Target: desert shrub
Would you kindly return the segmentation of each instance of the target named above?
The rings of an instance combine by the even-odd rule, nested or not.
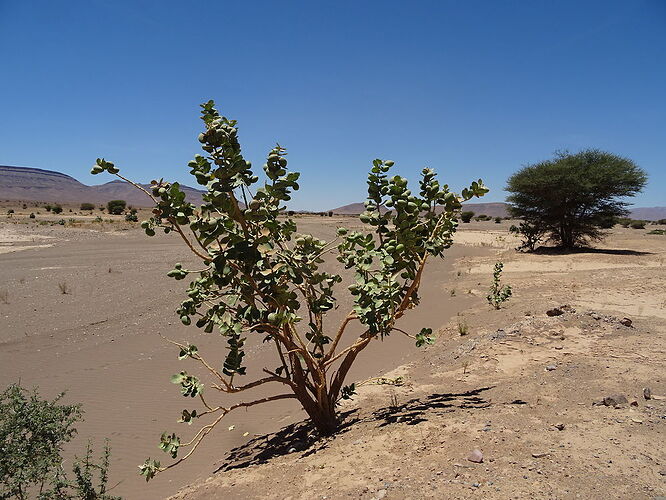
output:
[[[125,221],[132,222],[138,222],[138,216],[135,214],[129,213],[131,214],[126,214],[125,219]]]
[[[125,200],[112,200],[107,203],[107,210],[109,214],[116,215],[121,215],[124,211],[126,207],[126,203]]]
[[[62,295],[68,294],[72,291],[71,290],[67,282],[59,282],[58,285],[58,287]]]
[[[470,223],[474,215],[474,211],[465,211],[461,212],[460,217],[463,223]]]
[[[34,219],[36,217],[34,213],[30,213],[29,218]]]
[[[7,212],[8,215],[14,214],[16,212],[12,209],[9,209]]]
[[[69,500],[77,499],[94,500],[111,500],[116,497],[106,495],[110,450],[107,442],[100,464],[95,463],[92,458],[92,448],[89,442],[84,460],[75,460],[73,470],[74,477],[71,481],[64,472],[62,453],[64,445],[72,440],[76,433],[74,425],[82,416],[80,405],[60,405],[64,392],[51,401],[41,399],[36,389],[30,392],[16,384],[12,384],[0,396],[0,494],[0,498],[26,499],[31,498]],[[94,485],[93,472],[99,473],[98,487]]]
[[[666,234],[666,230],[662,229],[655,229],[650,231],[646,234],[662,235]]]
[[[51,206],[53,205],[47,204],[45,206],[46,211],[49,212],[51,211],[53,207]]]
[[[95,209],[95,205],[92,203],[81,203],[80,208],[80,210],[85,211],[91,211]]]
[[[641,220],[633,220],[632,222],[631,220],[630,227],[633,229],[644,229],[646,225],[646,222]]]
[[[152,218],[141,223],[147,235],[153,236],[158,228],[177,235],[202,262],[199,270],[189,270],[179,263],[167,274],[175,279],[193,279],[177,312],[185,326],[193,322],[207,333],[216,329],[227,342],[227,356],[222,362],[208,362],[193,344],[169,341],[179,349],[179,358],[192,360],[215,379],[215,393],[204,396],[201,378],[184,369],[171,378],[185,397],[197,397],[203,407],[182,410],[181,423],[213,419],[185,443],[174,433],[163,433],[159,447],[176,461],[165,467],[150,457],[140,468],[146,479],[185,460],[212,429],[232,411],[287,398],[298,400],[320,434],[327,435],[338,430],[337,404],[353,395],[355,387],[344,380],[359,354],[375,340],[397,333],[411,337],[419,347],[434,342],[430,328],[409,332],[396,327],[397,320],[418,304],[418,290],[427,260],[440,257],[452,244],[458,210],[463,202],[488,191],[479,180],[457,197],[429,168],[422,171],[417,195],[411,193],[406,178],[387,175],[394,162],[374,159],[368,179],[368,197],[359,220],[365,226],[361,232],[339,228],[335,239],[329,243],[310,235],[298,234],[295,220],[283,217],[284,205],[298,187],[299,173],[287,171],[286,149],[278,145],[270,151],[263,169],[266,180],[260,185],[250,163],[242,157],[236,122],[220,115],[211,100],[201,106],[205,129],[198,137],[207,156],[197,155],[188,165],[197,182],[207,190],[200,208],[187,202],[179,184],[153,181],[149,190],[123,177],[112,163],[99,158],[91,173],[108,172],[136,186],[156,203]],[[356,274],[350,286],[353,306],[337,329],[325,329],[324,315],[336,307],[335,288],[344,278],[321,269],[325,254],[337,251],[337,260]],[[246,382],[247,368],[244,362],[246,345],[263,341],[273,344],[275,355],[272,366],[266,366],[259,378]],[[269,383],[286,391],[256,400],[245,400],[226,406],[213,400],[220,394],[232,394]],[[344,334],[351,323],[361,324],[361,334],[352,341]],[[178,459],[181,448],[189,448],[186,454]],[[381,207],[395,208],[386,213]]]
[[[496,217],[495,216],[494,221],[496,224],[500,224],[502,221],[502,217]]]
[[[654,222],[658,223],[656,224],[662,225],[666,225],[666,219],[660,219]]]
[[[490,288],[490,291],[487,297],[487,301],[496,309],[499,310],[502,303],[508,300],[512,294],[512,290],[510,285],[506,285],[502,286],[501,281],[501,275],[503,268],[503,262],[497,262],[494,267],[493,278],[493,282]]]
[[[27,204],[24,203],[22,206],[22,209],[25,209],[23,210],[27,209]]]
[[[641,191],[647,182],[647,174],[629,159],[597,150],[586,150],[575,154],[564,152],[557,153],[554,159],[525,167],[511,176],[508,180],[506,190],[511,193],[507,200],[511,203],[510,212],[515,217],[521,218],[533,226],[542,228],[547,236],[562,247],[569,249],[602,238],[604,234],[600,227],[608,218],[626,216],[628,204],[625,200]]]
[[[67,222],[63,219],[59,219],[61,220],[58,220],[57,224],[64,226],[66,223]]]
[[[545,230],[535,224],[523,221],[518,226],[512,225],[509,229],[510,233],[520,236],[523,240],[516,250],[521,250],[534,251],[536,247],[544,238]]]
[[[57,214],[58,214],[62,213],[63,209],[63,207],[59,205],[56,205],[51,208],[52,213]]]

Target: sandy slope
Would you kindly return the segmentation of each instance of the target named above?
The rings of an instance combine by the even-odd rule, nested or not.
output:
[[[467,310],[441,329],[438,344],[408,364],[384,375],[389,379],[401,375],[408,382],[400,386],[366,384],[349,407],[343,431],[332,439],[316,441],[307,426],[292,426],[253,441],[231,453],[212,456],[220,472],[181,491],[176,499],[236,498],[368,498],[655,498],[666,493],[666,321],[663,313],[666,308],[666,238],[647,235],[642,231],[616,230],[599,253],[528,255],[514,253],[510,237],[499,238],[490,224],[481,231],[470,232],[466,226],[460,236],[469,249],[485,248],[485,255],[460,257],[446,280],[448,288],[471,299]],[[491,310],[484,300],[492,264],[500,258],[506,262],[505,280],[513,285],[515,295],[501,311]],[[629,400],[618,408],[596,404],[606,396],[620,393]],[[466,460],[474,448],[483,452],[483,464]],[[569,303],[561,316],[548,317],[546,310]],[[458,322],[469,325],[469,335],[459,336]],[[656,398],[645,400],[643,390],[648,386]],[[632,321],[630,328],[621,323],[627,315]]]

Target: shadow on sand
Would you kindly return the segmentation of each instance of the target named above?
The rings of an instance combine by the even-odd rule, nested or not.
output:
[[[571,249],[567,249],[560,247],[547,247],[541,246],[531,253],[545,255],[559,255],[582,254],[588,253],[593,254],[620,255],[633,256],[650,255],[654,254],[652,252],[623,249],[611,249],[587,247],[578,247]]]
[[[480,395],[493,387],[483,387],[468,392],[458,393],[433,394],[420,398],[416,398],[401,404],[396,403],[373,412],[371,416],[359,418],[358,409],[342,412],[340,416],[340,424],[337,435],[347,432],[351,426],[361,421],[377,423],[378,427],[399,423],[414,425],[428,420],[428,414],[456,411],[454,409],[478,409],[488,407],[492,404]],[[291,453],[302,452],[302,458],[316,453],[327,447],[331,439],[322,439],[309,422],[300,422],[285,427],[274,433],[256,437],[245,444],[231,450],[221,466],[216,469],[215,473],[227,471],[264,463],[273,458]]]

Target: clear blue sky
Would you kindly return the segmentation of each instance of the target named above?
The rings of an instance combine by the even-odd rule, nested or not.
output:
[[[291,207],[319,210],[365,199],[365,172],[375,157],[395,160],[398,172],[415,178],[422,166],[431,166],[455,189],[480,176],[492,189],[487,201],[503,201],[505,179],[522,165],[546,159],[557,149],[599,148],[632,158],[650,174],[649,187],[635,202],[637,206],[666,206],[666,0],[602,1],[300,1],[54,1],[0,0],[0,164],[31,166],[65,172],[88,184],[110,181],[87,174],[96,157],[105,156],[141,182],[161,176],[193,185],[186,164],[198,150],[198,104],[212,97],[224,114],[238,120],[246,157],[259,167],[276,140],[290,150],[290,169],[302,171],[302,188]]]

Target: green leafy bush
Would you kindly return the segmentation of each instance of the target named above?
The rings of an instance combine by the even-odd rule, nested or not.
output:
[[[494,221],[496,224],[500,224],[502,221],[502,217],[496,217],[495,216]]]
[[[171,378],[185,397],[199,399],[200,409],[184,408],[180,421],[189,424],[198,419],[209,420],[188,442],[167,431],[162,435],[160,448],[176,461],[165,467],[150,457],[140,468],[146,479],[185,460],[224,417],[236,410],[287,398],[297,399],[321,435],[335,433],[338,425],[337,404],[354,393],[353,385],[345,385],[346,376],[359,355],[374,340],[398,333],[411,337],[418,346],[433,343],[432,330],[426,327],[415,333],[397,328],[396,321],[419,303],[418,290],[428,258],[439,258],[452,243],[462,202],[487,192],[481,181],[475,182],[458,197],[436,179],[435,171],[423,169],[416,193],[412,193],[405,178],[388,174],[394,162],[374,159],[368,179],[368,197],[360,219],[364,230],[338,229],[335,240],[327,242],[308,234],[298,234],[295,220],[284,216],[291,193],[299,188],[299,173],[287,171],[287,151],[279,145],[271,150],[263,167],[264,183],[241,153],[236,121],[220,115],[211,100],[201,106],[205,130],[198,137],[206,156],[198,155],[189,163],[190,172],[206,190],[200,208],[187,202],[179,184],[154,180],[148,190],[124,177],[113,163],[99,158],[91,170],[94,175],[106,171],[142,190],[155,203],[154,216],[141,223],[147,235],[153,236],[158,229],[177,235],[202,264],[199,270],[189,270],[179,263],[167,274],[176,280],[191,279],[186,297],[176,312],[185,326],[193,323],[206,332],[218,331],[227,343],[227,356],[221,363],[207,361],[193,344],[169,341],[179,349],[179,358],[192,360],[216,381],[214,394],[208,395],[200,378],[184,369]],[[334,251],[346,269],[354,270],[354,279],[348,287],[354,305],[338,328],[327,329],[324,316],[336,307],[335,286],[344,280],[340,275],[321,270],[325,255]],[[259,378],[244,383],[248,370],[244,363],[246,343],[262,341],[272,344],[275,351],[274,366],[265,366]],[[225,405],[214,400],[220,394],[233,394],[268,383],[286,390],[272,396]],[[353,340],[344,334],[351,323],[360,324],[361,334]],[[190,448],[183,457],[178,455],[182,448]]]
[[[134,213],[135,214],[129,213],[131,214],[126,214],[125,219],[125,221],[132,222],[138,222],[138,216]]]
[[[89,443],[84,459],[74,463],[74,480],[68,479],[62,466],[62,456],[63,446],[74,438],[76,431],[74,425],[82,416],[80,405],[60,405],[64,392],[51,401],[40,399],[36,389],[30,392],[13,383],[0,396],[0,498],[26,499],[30,498],[67,500],[71,499],[100,500],[110,500],[114,498],[105,494],[108,477],[108,460],[110,452],[107,444],[100,465],[92,461],[92,449]],[[99,485],[95,487],[92,477],[92,470],[99,471]]]
[[[52,213],[57,214],[58,214],[62,213],[63,209],[62,206],[58,205],[56,205],[51,208]]]
[[[644,229],[646,225],[646,222],[641,220],[634,220],[630,223],[630,227],[633,229]]]
[[[474,211],[465,211],[461,212],[460,217],[463,223],[470,223],[474,215]]]
[[[502,304],[510,298],[512,294],[512,290],[510,285],[501,286],[501,275],[503,268],[503,262],[497,262],[494,267],[493,278],[493,282],[490,289],[490,292],[487,297],[487,301],[496,309],[499,310]]]
[[[107,210],[109,214],[116,215],[121,215],[125,211],[126,205],[126,200],[110,200],[107,204]]]
[[[80,210],[85,211],[91,211],[95,209],[95,205],[92,203],[81,203],[80,208]]]
[[[544,238],[545,230],[536,223],[532,223],[523,221],[518,226],[512,225],[509,229],[510,233],[518,235],[523,239],[521,243],[517,248],[517,250],[523,250],[534,251],[536,247]]]

